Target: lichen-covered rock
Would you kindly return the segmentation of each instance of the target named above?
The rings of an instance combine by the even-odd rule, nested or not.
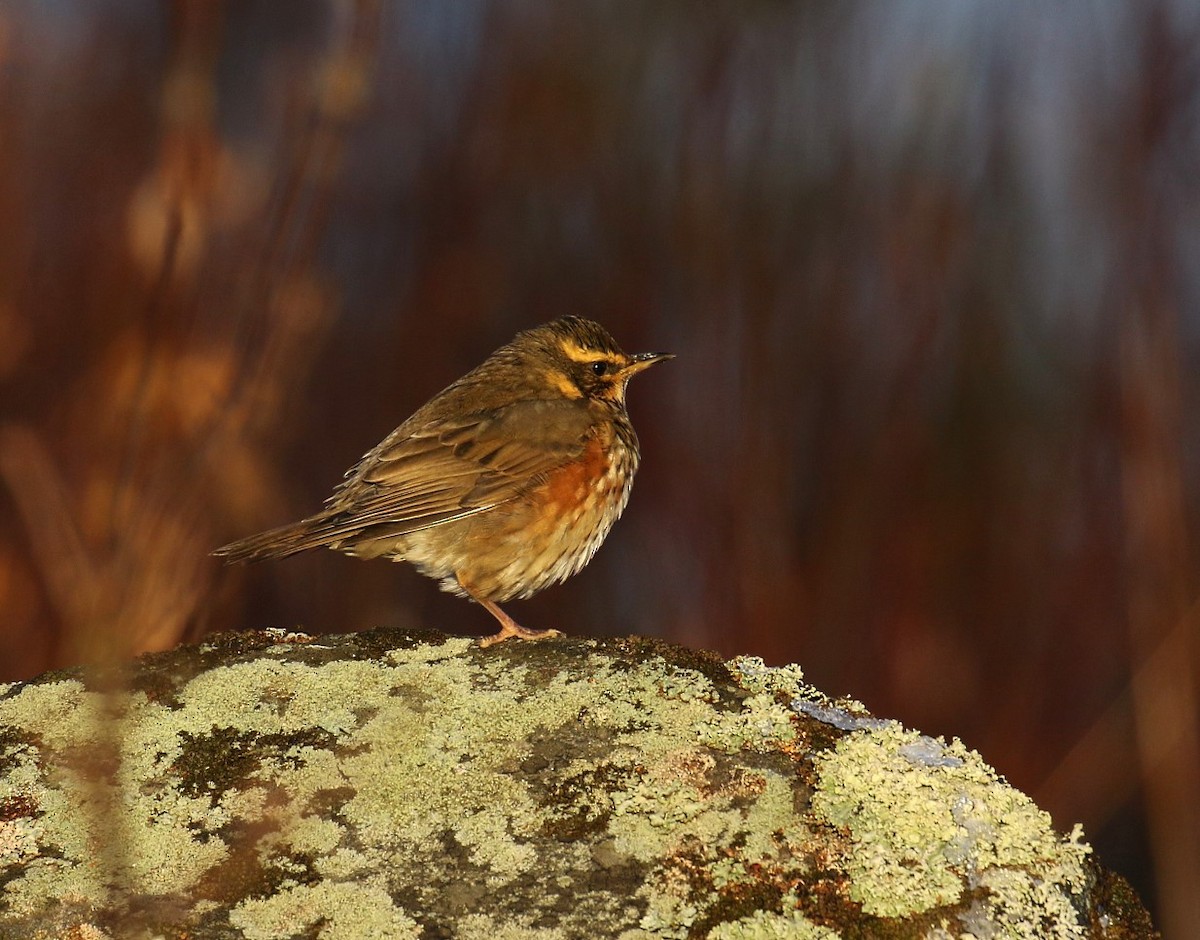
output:
[[[719,658],[647,640],[550,640],[480,649],[467,640],[381,631],[319,639],[270,631],[217,637],[207,644],[143,658],[121,670],[61,672],[0,688],[0,936],[7,938],[460,938],[464,940],[690,938],[1131,938],[1155,936],[1145,913],[1125,883],[1094,866],[1078,831],[1056,834],[1048,817],[959,742],[946,744],[869,716],[855,703],[831,701],[801,682],[799,670]]]

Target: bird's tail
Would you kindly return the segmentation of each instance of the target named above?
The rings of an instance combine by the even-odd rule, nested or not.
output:
[[[329,545],[332,540],[329,529],[330,515],[319,514],[300,521],[282,526],[233,542],[215,550],[210,554],[225,558],[228,563],[252,561],[287,557],[306,550]]]

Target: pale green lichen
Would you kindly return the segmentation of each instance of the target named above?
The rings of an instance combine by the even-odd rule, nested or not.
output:
[[[511,691],[474,689],[470,667],[461,660],[444,661],[435,673],[418,668],[411,677],[398,666],[396,691],[412,681],[412,689],[437,700],[437,709],[413,709],[412,697],[393,694],[353,738],[361,752],[341,761],[341,770],[355,794],[343,810],[360,831],[374,840],[404,846],[423,842],[452,827],[459,842],[470,850],[472,860],[506,878],[529,871],[537,859],[534,850],[522,842],[542,825],[538,809],[526,786],[501,770],[521,759],[528,737],[540,728],[555,727],[573,719],[585,702],[595,696],[583,685],[557,677],[539,689],[529,690],[520,675],[506,677],[505,684],[530,694],[520,708],[513,708]],[[481,712],[494,718],[482,724],[475,720]],[[419,782],[419,792],[413,792],[413,782]]]
[[[792,733],[783,711],[767,695],[753,696],[744,710],[727,716],[713,712],[714,688],[701,673],[663,663],[641,675],[612,670],[600,659],[587,682],[567,673],[544,678],[494,657],[482,666],[465,656],[466,640],[390,651],[380,663],[337,660],[315,668],[269,656],[204,672],[177,690],[174,709],[152,704],[140,692],[115,700],[74,682],[28,687],[6,704],[0,722],[21,726],[37,715],[55,718],[47,749],[56,755],[77,749],[103,728],[118,753],[116,782],[97,784],[63,768],[56,787],[46,788],[32,762],[7,782],[39,787],[38,800],[62,826],[48,835],[63,851],[63,861],[41,866],[61,886],[68,872],[76,879],[73,897],[104,904],[111,880],[164,895],[183,892],[226,859],[237,843],[221,833],[240,820],[258,820],[269,829],[253,843],[259,862],[298,876],[305,868],[288,858],[311,858],[320,879],[238,907],[237,924],[249,935],[271,936],[282,910],[294,919],[303,905],[345,896],[337,877],[367,878],[383,870],[382,857],[346,845],[347,825],[358,840],[406,856],[428,856],[447,831],[497,888],[531,874],[539,860],[534,838],[547,820],[546,809],[510,770],[527,755],[531,737],[563,727],[620,729],[604,765],[629,777],[629,788],[596,795],[592,818],[611,814],[610,837],[616,856],[652,864],[690,838],[709,844],[740,837],[745,846],[736,860],[722,858],[724,881],[744,875],[747,862],[770,856],[768,831],[797,824],[787,780],[777,774],[736,774],[723,793],[710,792],[707,776],[715,763],[706,748],[693,745],[700,727],[728,740],[758,736],[770,725],[781,738]],[[185,794],[169,782],[218,728],[229,732],[218,743],[249,753],[242,783]],[[264,749],[254,743],[261,736],[307,732],[317,728],[341,742],[343,753],[309,745]],[[337,822],[307,809],[332,782],[348,790]],[[32,870],[16,884],[18,909],[33,910],[45,890]],[[647,905],[687,921],[686,902],[650,891]],[[585,844],[564,849],[583,865],[591,860]],[[98,786],[105,812],[91,814]],[[113,872],[80,863],[99,857]],[[121,714],[115,723],[103,716],[116,703]],[[595,772],[588,761],[574,761],[579,773]]]
[[[877,916],[902,917],[958,902],[967,886],[981,892],[976,906],[943,919],[952,936],[969,936],[971,915],[990,919],[1016,940],[1028,922],[1061,924],[1063,940],[1076,937],[1072,892],[1082,891],[1084,844],[1055,836],[1046,817],[958,743],[944,746],[891,725],[843,736],[823,734],[826,750],[797,759],[814,720],[789,705],[796,700],[829,702],[803,685],[799,668],[772,669],[749,657],[732,662],[728,680],[711,659],[630,658],[593,644],[563,645],[575,659],[555,658],[552,644],[480,652],[465,639],[310,665],[293,661],[293,648],[283,643],[180,683],[162,703],[141,692],[101,694],[74,680],[22,686],[0,702],[0,731],[10,727],[0,797],[37,806],[37,813],[0,823],[0,862],[27,866],[5,886],[6,915],[34,914],[51,898],[100,909],[119,904],[123,890],[192,901],[191,913],[229,911],[228,924],[254,940],[293,936],[406,938],[449,928],[461,940],[564,940],[572,936],[611,935],[627,940],[696,936],[730,940],[836,940],[837,932],[809,920],[801,892],[815,851],[825,852],[821,878],[840,878],[835,888]],[[746,898],[769,898],[780,913],[748,911]],[[483,915],[481,904],[504,905],[510,896],[522,903]],[[432,883],[441,868],[455,872],[450,884]],[[812,810],[798,797],[815,785]]]
[[[771,751],[781,743],[795,740],[796,732],[792,713],[770,693],[760,692],[746,697],[742,703],[742,710],[734,715],[722,715],[720,719],[701,724],[697,729],[697,737],[700,742],[713,747],[735,750],[750,748],[761,751]]]
[[[842,940],[836,931],[812,922],[801,911],[793,909],[783,914],[759,911],[739,920],[720,924],[709,933],[708,940]]]
[[[647,902],[647,909],[640,922],[640,927],[654,937],[666,940],[683,940],[688,936],[691,926],[695,921],[699,912],[695,905],[683,899],[674,891],[659,891],[647,886],[638,893]]]
[[[667,668],[656,684],[658,692],[664,699],[685,702],[693,702],[697,701],[709,703],[715,702],[719,699],[710,680],[695,670],[672,666]]]
[[[16,864],[36,856],[38,844],[44,828],[35,821],[24,819],[17,819],[0,822],[0,866]]]
[[[293,885],[268,898],[245,900],[230,913],[230,924],[241,930],[246,940],[287,940],[319,924],[315,937],[320,940],[417,940],[421,935],[420,924],[394,905],[383,883],[372,880],[350,883],[325,881],[312,885]]]
[[[1006,886],[1001,906],[1013,916],[1032,915],[1031,889],[1014,890],[1014,881],[1041,885],[1040,911],[1047,903],[1064,925],[1076,923],[1070,896],[1084,887],[1083,859],[1089,849],[1075,838],[1063,840],[1054,832],[1048,815],[1038,809],[1029,798],[1002,782],[991,768],[959,742],[944,746],[946,762],[917,768],[904,754],[906,748],[920,742],[921,736],[892,724],[880,730],[849,735],[815,760],[819,784],[811,805],[817,819],[848,829],[852,847],[845,864],[851,880],[849,896],[862,904],[864,912],[885,917],[902,917],[958,902],[971,879],[989,888],[988,873],[1003,869],[1012,872],[997,882]]]
[[[998,940],[1081,940],[1087,935],[1061,879],[1071,875],[1060,866],[1057,871],[1052,870],[1037,877],[1024,870],[997,868],[990,869],[979,876],[979,884],[988,890],[989,897],[979,905],[975,918],[981,925],[972,932],[975,936]],[[965,917],[962,924],[970,928],[973,923],[972,918]]]
[[[789,698],[801,693],[808,687],[804,681],[802,668],[795,663],[779,667],[768,667],[762,658],[754,656],[739,656],[729,661],[728,666],[731,673],[744,689],[753,693],[766,693],[772,695],[782,693]]]
[[[456,940],[575,940],[575,938],[558,928],[550,927],[535,927],[530,924],[531,917],[516,915],[499,924],[494,918],[479,913],[462,917],[457,926]]]

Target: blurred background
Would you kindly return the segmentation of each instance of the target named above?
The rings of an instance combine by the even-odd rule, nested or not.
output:
[[[621,3],[8,0],[0,19],[0,680],[172,646],[214,631],[278,625],[334,633],[379,626],[491,633],[492,619],[403,566],[323,554],[229,569],[207,555],[217,545],[315,511],[346,468],[426,399],[523,328],[569,312],[601,320],[628,351],[670,349],[678,358],[634,383],[629,402],[645,458],[627,515],[583,575],[509,610],[525,624],[593,635],[637,633],[803,667],[812,683],[930,733],[959,736],[1069,828],[1080,820],[1103,863],[1131,879],[1168,938],[1200,937],[1200,783],[1195,535],[1200,516],[1200,6],[1189,0],[1092,3],[862,2]]]

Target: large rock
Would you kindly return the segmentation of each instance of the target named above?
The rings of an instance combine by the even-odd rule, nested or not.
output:
[[[382,631],[315,638],[272,631],[226,635],[113,670],[60,672],[0,688],[0,937],[377,938],[864,938],[1135,938],[1155,936],[1144,911],[1124,882],[1095,866],[1078,830],[1058,834],[1045,814],[958,741],[948,744],[869,716],[854,702],[834,702],[802,683],[797,667],[775,669],[641,639],[508,642],[484,651],[463,639]]]

